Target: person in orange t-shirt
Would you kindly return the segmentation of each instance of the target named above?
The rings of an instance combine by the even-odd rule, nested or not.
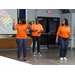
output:
[[[40,53],[40,40],[41,32],[43,32],[43,28],[41,24],[40,24],[38,19],[36,19],[36,23],[32,24],[32,31],[33,43],[33,56],[35,57],[36,56],[35,53],[35,45],[37,40],[37,46],[38,54],[41,58],[42,55]]]
[[[26,54],[27,54],[27,43],[28,43],[28,37],[27,37],[27,29],[31,29],[31,25],[29,24],[29,20],[27,20],[28,24],[27,25],[25,19],[23,17],[18,18],[18,24],[15,25],[15,19],[13,19],[13,30],[17,30],[16,41],[18,46],[17,56],[19,61],[20,60],[21,51],[23,46],[23,56],[24,58],[23,59],[25,62],[30,62],[26,59]],[[29,25],[28,24],[29,24]]]
[[[69,25],[68,24],[68,20],[67,19],[63,19],[62,21],[62,25],[59,26],[57,33],[56,39],[56,43],[58,43],[59,41],[60,47],[60,60],[64,60],[62,59],[67,60],[66,56],[68,47],[68,43],[72,42],[71,41],[71,29]]]

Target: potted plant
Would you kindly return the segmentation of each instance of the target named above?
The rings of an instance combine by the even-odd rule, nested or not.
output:
[[[35,23],[34,22],[33,20],[31,21],[30,22],[31,25]],[[30,32],[30,38],[32,35],[32,31],[28,31]]]

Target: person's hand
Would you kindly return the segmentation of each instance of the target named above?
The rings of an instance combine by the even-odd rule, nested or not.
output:
[[[71,42],[71,40],[69,40],[69,45]]]
[[[42,33],[44,31],[40,31],[37,33]]]
[[[58,39],[56,39],[56,45],[58,43]]]
[[[27,20],[27,23],[29,23],[29,20],[31,19]]]
[[[39,30],[34,30],[37,31]]]
[[[40,33],[42,32],[37,32]]]
[[[13,19],[13,23],[15,23],[15,19]]]

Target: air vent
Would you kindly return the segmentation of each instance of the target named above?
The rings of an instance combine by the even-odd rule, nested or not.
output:
[[[62,9],[62,13],[70,13],[69,9]]]

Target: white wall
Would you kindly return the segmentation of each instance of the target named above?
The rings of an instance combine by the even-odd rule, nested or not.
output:
[[[73,37],[75,40],[75,13],[72,13],[72,29]]]
[[[27,19],[34,20],[35,22],[35,18],[38,16],[49,17],[60,17],[60,16],[62,12],[60,9],[49,9],[50,10],[53,12],[49,14],[48,12],[47,14],[47,11],[48,9],[27,9]]]
[[[27,10],[27,15],[26,13],[27,19],[30,19],[30,21],[35,20],[35,9],[27,9],[26,12]]]
[[[72,14],[71,13],[67,13],[65,14],[61,14],[60,19],[60,24],[62,24],[62,21],[65,17],[67,19],[70,26],[71,26],[72,22]]]
[[[36,16],[37,14],[37,16],[50,17],[60,17],[60,16],[62,12],[60,9],[53,9],[49,9],[50,10],[53,12],[51,13],[47,13],[48,9],[43,9],[38,9],[37,12]]]
[[[72,32],[72,39],[73,45],[72,43],[74,49],[75,47],[75,13],[72,13],[72,30],[71,28]]]

